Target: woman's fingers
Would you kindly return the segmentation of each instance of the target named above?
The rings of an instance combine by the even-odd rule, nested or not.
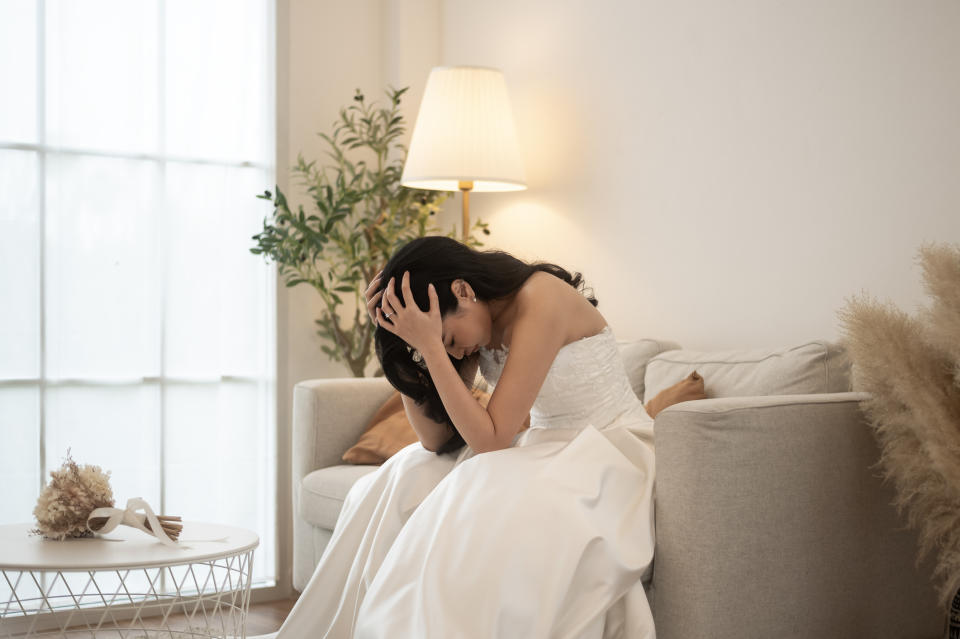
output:
[[[393,309],[400,310],[404,308],[404,306],[396,294],[394,283],[395,278],[391,278],[388,282],[386,287],[386,291],[382,299],[382,306],[386,307],[388,303]]]
[[[376,322],[376,315],[374,310],[383,293],[380,289],[382,270],[373,277],[364,293],[368,314],[373,321]]]
[[[377,307],[376,311],[377,315],[376,320],[379,326],[386,329],[390,332],[396,334],[396,332],[390,318],[386,318],[381,308]]]
[[[394,287],[394,278],[391,278],[388,282],[378,308],[382,313],[384,317],[392,322],[395,318],[398,309],[403,308],[396,299]]]
[[[371,297],[368,298],[367,307],[368,313],[372,320],[376,321],[376,317],[375,310],[381,297],[382,297],[383,291],[379,291]]]
[[[409,307],[410,305],[415,303],[412,291],[410,285],[410,271],[405,271],[402,277],[401,284],[401,290],[403,297],[402,301],[405,307]]]
[[[395,306],[390,303],[385,297],[384,299],[379,307],[388,318],[392,318],[396,313]]]
[[[373,277],[365,291],[365,296],[369,299],[373,291],[380,287],[379,286],[380,281],[382,274],[382,270]]]
[[[390,278],[383,291],[379,292],[379,304],[371,298],[372,304],[370,308],[377,322],[381,317],[390,322],[396,327],[396,321],[408,310],[412,308],[418,311],[410,282],[411,276],[409,271],[405,271],[401,279],[400,291],[402,298],[398,296],[395,284],[395,277]],[[429,308],[427,314],[433,314],[439,311],[439,300],[434,284],[429,284],[428,289]]]
[[[368,297],[372,294],[370,293],[377,288],[377,284],[379,280],[379,275],[373,277],[368,284],[368,286],[365,290],[365,296]]]

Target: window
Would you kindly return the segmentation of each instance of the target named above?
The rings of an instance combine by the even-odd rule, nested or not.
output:
[[[0,480],[6,496],[0,502],[0,524],[32,521],[33,505],[49,471],[59,466],[69,448],[75,460],[108,469],[118,508],[130,497],[144,497],[157,512],[255,529],[262,540],[253,564],[255,586],[275,581],[276,445],[275,410],[275,272],[249,250],[270,204],[253,196],[274,185],[274,9],[273,0],[43,0],[36,2],[0,0],[0,213]]]

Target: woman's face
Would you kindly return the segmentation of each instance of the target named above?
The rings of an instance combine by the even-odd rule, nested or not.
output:
[[[487,305],[481,301],[473,302],[474,293],[471,287],[464,280],[455,280],[451,285],[452,290],[458,301],[457,311],[448,312],[442,319],[442,338],[447,353],[458,360],[470,355],[491,341],[491,318]]]

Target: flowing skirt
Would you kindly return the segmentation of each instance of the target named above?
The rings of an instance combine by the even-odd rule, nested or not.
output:
[[[475,456],[467,447],[458,454],[436,455],[417,442],[401,450],[374,472],[359,479],[350,490],[330,541],[311,579],[277,636],[281,639],[315,637],[372,639],[381,637],[468,638],[480,637],[579,638],[654,638],[653,620],[642,582],[650,576],[654,549],[654,455],[652,446],[621,426],[599,430],[591,426],[581,429],[530,429],[521,433],[510,448]]]

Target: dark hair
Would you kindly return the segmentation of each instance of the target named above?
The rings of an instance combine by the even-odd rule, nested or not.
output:
[[[478,300],[489,301],[507,297],[515,293],[534,272],[542,271],[554,275],[582,292],[582,277],[580,273],[571,273],[556,264],[538,262],[529,264],[503,251],[496,250],[478,251],[448,237],[430,236],[412,240],[397,251],[383,269],[381,291],[393,276],[396,293],[402,300],[401,280],[405,271],[410,271],[410,287],[416,304],[423,311],[429,310],[428,284],[433,283],[437,293],[441,315],[457,311],[458,305],[450,283],[461,278],[470,284]],[[415,353],[404,341],[384,328],[378,327],[375,333],[375,349],[385,376],[394,388],[413,399],[419,406],[425,406],[425,414],[435,421],[447,424],[452,432],[449,440],[436,451],[440,454],[460,449],[466,443],[450,419],[422,359],[415,362]],[[465,361],[450,357],[458,372]],[[590,294],[584,293],[595,307],[598,301]]]

